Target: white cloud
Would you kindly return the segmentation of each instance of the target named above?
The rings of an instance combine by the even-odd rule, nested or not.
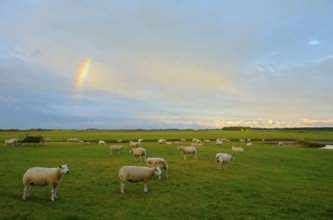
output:
[[[309,43],[310,46],[316,46],[322,44],[322,42],[318,40],[310,40]]]

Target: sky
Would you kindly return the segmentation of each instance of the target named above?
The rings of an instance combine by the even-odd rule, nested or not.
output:
[[[333,1],[329,0],[255,0],[251,1],[239,0],[232,1],[220,0],[120,0],[101,0],[97,1],[85,0],[0,0],[0,129],[29,129],[34,128],[57,129],[85,129],[89,128],[104,129],[212,129],[230,126],[245,126],[265,128],[298,127],[333,127]]]

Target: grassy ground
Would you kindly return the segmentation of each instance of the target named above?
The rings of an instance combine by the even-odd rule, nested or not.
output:
[[[333,219],[333,151],[293,146],[278,147],[277,145],[258,143],[248,147],[238,142],[225,143],[221,148],[213,143],[198,147],[198,160],[190,159],[185,161],[175,145],[161,145],[154,141],[142,143],[142,147],[146,148],[149,156],[164,157],[169,162],[169,180],[163,176],[161,180],[154,179],[148,184],[149,192],[143,193],[143,183],[126,183],[125,194],[120,194],[118,172],[123,165],[145,165],[128,153],[128,142],[124,144],[127,148],[120,153],[108,154],[108,146],[99,146],[95,142],[88,145],[83,144],[62,142],[47,143],[43,146],[30,146],[10,147],[0,143],[0,172],[1,176],[0,187],[0,219],[171,219],[175,218],[188,219]],[[329,140],[333,138],[330,132],[307,133],[297,132],[251,132],[191,131],[168,132],[164,133],[154,132],[112,132],[102,131],[83,132],[57,131],[48,133],[44,136],[57,140],[75,137],[86,140],[137,139],[155,140],[159,138],[177,139],[182,138],[245,138],[260,139]],[[33,166],[52,167],[66,163],[70,165],[70,173],[64,176],[58,191],[58,200],[51,202],[48,187],[34,187],[32,198],[25,201],[21,199],[23,190],[22,176],[26,169]],[[221,171],[216,169],[214,157],[217,152],[227,152],[236,156],[236,160],[231,163],[227,169]],[[230,149],[232,145],[246,148],[244,153],[233,153]],[[2,140],[15,137],[18,133],[0,133]]]

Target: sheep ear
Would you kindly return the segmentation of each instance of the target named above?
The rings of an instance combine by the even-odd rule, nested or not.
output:
[[[63,168],[61,164],[59,167],[59,168]]]

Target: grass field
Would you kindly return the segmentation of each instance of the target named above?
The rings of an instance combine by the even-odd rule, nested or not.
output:
[[[173,219],[177,218],[184,219],[333,219],[333,151],[291,145],[280,147],[274,144],[261,143],[260,139],[272,140],[333,141],[333,132],[316,131],[226,131],[207,131],[63,131],[29,132],[33,134],[40,134],[54,141],[40,146],[21,146],[13,147],[4,145],[4,140],[17,137],[28,132],[0,131],[0,172],[1,176],[0,189],[0,219]],[[148,184],[149,192],[144,193],[142,183],[126,183],[125,194],[120,194],[118,172],[123,165],[145,165],[129,154],[128,140],[136,140],[144,137],[142,147],[146,148],[149,156],[164,157],[169,163],[169,180],[163,176],[161,180],[154,179]],[[31,198],[26,201],[22,201],[22,176],[27,168],[34,166],[54,167],[65,163],[69,164],[70,173],[64,176],[58,190],[58,199],[52,203],[50,199],[49,187],[35,187]],[[165,138],[173,140],[198,138],[205,139],[228,138],[233,140],[220,147],[213,142],[198,147],[198,160],[190,159],[185,161],[175,145],[160,145],[155,141],[160,138]],[[216,169],[214,157],[217,152],[227,152],[236,156],[236,160],[231,163],[227,169],[221,171]],[[98,146],[97,142],[100,138],[109,142],[119,139],[126,139],[126,149],[110,156],[108,146]],[[75,137],[92,143],[88,144],[66,143],[67,138]],[[252,138],[254,145],[247,147],[236,140],[240,138]],[[232,145],[246,148],[244,153],[235,153],[230,150]]]

